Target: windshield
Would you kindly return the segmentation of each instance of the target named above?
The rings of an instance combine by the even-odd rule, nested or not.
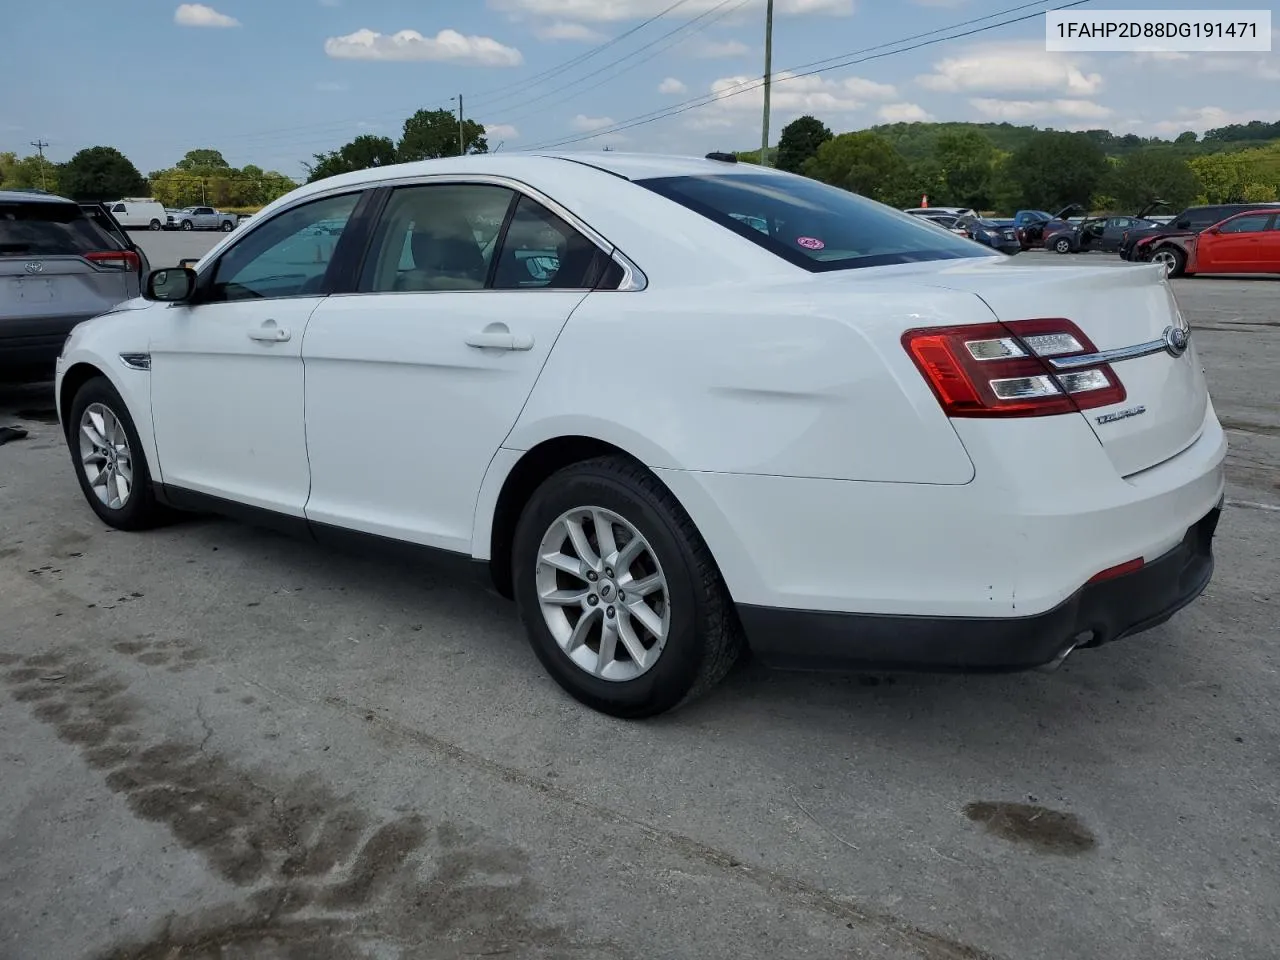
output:
[[[735,174],[654,178],[635,181],[639,185],[684,206],[798,266],[816,272],[923,261],[990,256],[986,249],[925,221],[841,189],[804,178],[762,174]]]

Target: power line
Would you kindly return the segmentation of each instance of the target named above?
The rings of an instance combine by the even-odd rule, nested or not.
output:
[[[39,166],[41,181],[41,190],[47,189],[45,170],[45,162],[43,150],[51,144],[39,138],[35,141],[31,141],[30,145],[37,148],[39,157]]]
[[[1035,18],[1046,12],[1080,6],[1093,0],[1074,0],[1048,9],[956,33],[949,33],[962,27],[1025,9],[1039,3],[1025,3],[1009,9],[923,33],[876,45],[788,70],[773,78],[775,85],[830,70],[834,70],[977,34]],[[755,77],[669,107],[649,112],[586,134],[563,138],[524,148],[524,152],[556,148],[648,124],[758,89],[762,84],[762,77]],[[830,65],[799,72],[792,72],[818,63]],[[905,47],[899,45],[926,37],[934,37]],[[870,53],[887,47],[896,48],[878,53]],[[940,33],[949,34],[941,37],[933,36]]]

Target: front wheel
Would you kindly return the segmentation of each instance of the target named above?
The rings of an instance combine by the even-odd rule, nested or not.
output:
[[[512,569],[516,602],[534,651],[553,678],[576,699],[602,712],[626,719],[660,714],[711,688],[730,670],[742,645],[732,604],[711,554],[688,515],[667,489],[646,468],[624,457],[604,457],[568,466],[547,479],[534,493],[520,517],[513,543]]]
[[[1165,269],[1165,277],[1172,278],[1181,276],[1185,270],[1186,260],[1185,254],[1177,247],[1167,246],[1159,249],[1154,252],[1151,259],[1153,263],[1158,263],[1163,265]]]
[[[229,232],[233,230],[234,224],[230,221],[223,221],[221,228],[223,232]]]
[[[122,530],[140,530],[156,525],[166,516],[163,507],[155,501],[147,462],[134,423],[122,398],[107,378],[99,376],[85,383],[76,394],[69,413],[68,442],[81,489],[92,510],[108,525]]]
[[[153,231],[158,231],[162,229],[162,223],[157,219],[152,219],[149,224],[149,229]]]
[[[185,231],[190,231],[193,229],[193,225],[192,221],[184,220],[181,224],[181,229]]]
[[[1068,254],[1072,252],[1072,246],[1070,241],[1067,237],[1062,237],[1057,240],[1054,245],[1055,251],[1059,254]]]

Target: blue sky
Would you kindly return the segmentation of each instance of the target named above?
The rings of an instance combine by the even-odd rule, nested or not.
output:
[[[180,5],[170,0],[42,0],[5,22],[5,56],[0,64],[0,149],[30,153],[29,140],[46,139],[50,157],[62,161],[84,145],[118,146],[145,172],[172,165],[188,148],[214,146],[235,166],[251,162],[297,176],[302,161],[364,132],[397,136],[403,118],[418,107],[453,107],[449,97],[462,93],[467,115],[488,125],[491,149],[517,150],[584,135],[719,91],[705,107],[577,143],[573,148],[691,152],[759,146],[761,93],[749,83],[763,72],[763,0],[685,0],[665,15],[577,65],[553,69],[638,26],[677,0],[245,0]],[[1251,119],[1280,120],[1280,54],[1047,54],[1042,19],[1038,19],[777,84],[773,100],[773,132],[801,113],[813,113],[839,133],[891,119],[1000,120],[1066,129],[1104,127],[1123,132],[1168,135]],[[773,63],[777,71],[935,30],[1018,6],[1018,0],[776,0]],[[1276,11],[1276,1],[1092,0],[1088,9],[1193,9],[1233,6]]]

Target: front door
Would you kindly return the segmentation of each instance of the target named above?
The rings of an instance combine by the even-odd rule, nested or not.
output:
[[[335,222],[344,226],[360,198],[357,191],[293,206],[252,230],[203,270],[194,302],[169,306],[151,346],[152,411],[162,483],[235,502],[301,517],[309,482],[303,415],[302,339],[309,318],[321,300],[337,237],[324,228]]]
[[[313,482],[305,514],[310,521],[469,554],[476,499],[487,467],[515,423],[566,320],[589,291],[605,256],[578,231],[540,204],[499,184],[474,182],[411,185],[393,189],[377,225],[356,294],[328,298],[312,316],[303,351],[306,373],[305,419]]]
[[[1219,226],[1216,233],[1203,232],[1197,240],[1197,272],[1220,273],[1250,272],[1261,269],[1261,265],[1265,258],[1265,245],[1263,239],[1273,216],[1265,213],[1241,215],[1226,221]]]

